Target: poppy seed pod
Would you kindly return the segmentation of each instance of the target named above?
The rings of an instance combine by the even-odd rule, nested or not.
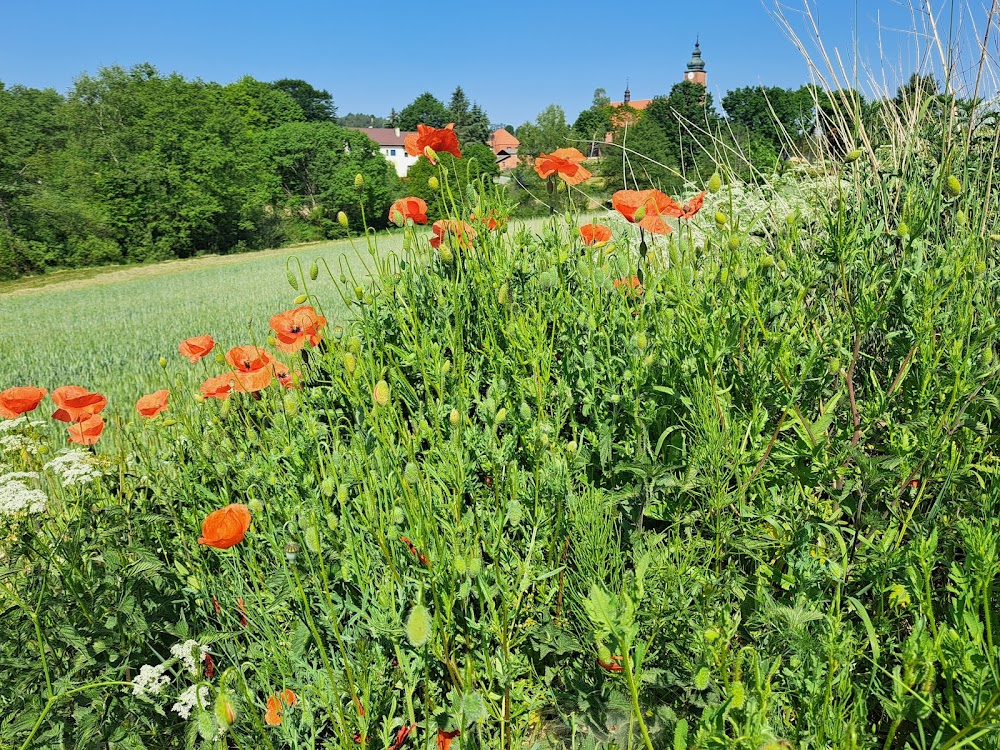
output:
[[[337,215],[337,221],[342,227],[347,228],[349,224],[347,214],[343,211],[339,211]]]
[[[373,399],[376,404],[383,407],[387,406],[390,399],[390,388],[387,382],[383,379],[378,381],[373,390]]]
[[[286,560],[290,563],[295,562],[295,561],[300,550],[300,544],[293,542],[288,542],[284,548],[284,553]]]

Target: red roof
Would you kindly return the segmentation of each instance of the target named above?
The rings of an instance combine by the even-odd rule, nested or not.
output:
[[[495,154],[500,154],[503,150],[508,152],[515,151],[519,147],[520,143],[517,138],[504,128],[501,128],[490,135],[490,145]]]
[[[401,131],[397,128],[372,128],[374,127],[360,128],[355,127],[350,129],[365,133],[367,135],[380,146],[385,147],[402,147],[406,136],[412,133],[409,131]]]

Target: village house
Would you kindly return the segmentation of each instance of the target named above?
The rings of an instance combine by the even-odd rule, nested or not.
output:
[[[518,150],[520,143],[516,137],[503,127],[490,134],[489,145],[496,156],[498,168],[502,172],[512,170],[518,166]]]
[[[349,128],[365,134],[377,144],[381,153],[394,167],[399,177],[405,177],[410,166],[416,163],[418,158],[407,154],[405,147],[405,138],[412,132],[402,131],[398,128],[382,128],[369,127],[365,128]]]

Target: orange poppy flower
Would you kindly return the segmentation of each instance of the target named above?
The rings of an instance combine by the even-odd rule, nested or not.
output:
[[[276,347],[281,351],[287,353],[294,353],[300,351],[308,340],[311,346],[317,346],[322,338],[320,331],[327,325],[326,317],[317,314],[312,306],[302,306],[295,309],[279,313],[271,317],[269,324],[271,328],[275,333]],[[245,349],[254,347],[242,347]]]
[[[403,226],[408,218],[416,224],[427,224],[427,206],[425,201],[417,197],[407,197],[396,201],[392,205],[388,213],[389,220],[398,226]]]
[[[458,159],[462,156],[457,135],[454,131],[454,123],[450,123],[443,128],[435,128],[419,123],[417,127],[417,133],[408,135],[404,140],[405,149],[410,156],[425,155],[432,164],[437,164],[434,155],[438,152],[448,152]]]
[[[224,373],[221,375],[211,377],[204,381],[200,388],[201,394],[206,398],[215,398],[220,400],[224,400],[228,398],[232,390],[236,377],[234,373]]]
[[[576,185],[591,177],[591,173],[580,165],[585,158],[581,152],[574,148],[564,148],[555,150],[552,154],[539,154],[534,165],[536,173],[544,180],[553,174],[557,174],[570,185]]]
[[[33,386],[20,386],[10,388],[0,392],[0,417],[11,419],[15,418],[23,414],[34,410],[48,392],[46,389]]]
[[[657,190],[647,190],[641,191],[623,190],[615,193],[612,197],[612,205],[629,223],[637,223],[641,227],[654,234],[669,234],[672,230],[664,219],[670,217],[680,217],[683,213],[683,209],[670,197]]]
[[[604,662],[598,657],[596,661],[599,666],[606,671],[613,672],[620,672],[624,670],[620,662],[622,661],[622,657],[614,654],[608,662]]]
[[[212,512],[205,518],[202,528],[202,536],[198,539],[198,543],[220,549],[227,549],[242,541],[250,525],[252,517],[248,507],[242,504],[231,504],[223,508]]]
[[[641,296],[644,290],[638,277],[633,275],[629,277],[625,277],[615,280],[613,283],[614,288],[624,290],[628,295]]]
[[[391,750],[399,750],[414,727],[414,725],[404,724],[398,731],[394,742],[390,749]]]
[[[211,352],[216,343],[210,335],[201,335],[184,340],[179,344],[178,349],[181,355],[188,358],[191,363],[195,363],[210,352]]]
[[[297,704],[298,700],[296,695],[291,689],[286,689],[277,694],[269,696],[266,703],[265,723],[271,726],[279,726],[282,722],[282,713],[286,707],[290,707]]]
[[[139,398],[136,405],[137,410],[140,415],[147,418],[152,418],[156,416],[166,409],[169,395],[169,391],[165,390],[160,390],[151,394],[145,395]]]
[[[272,358],[266,351],[254,346],[242,346],[231,349],[227,352],[226,357],[227,362],[236,369],[232,373],[235,383],[234,387],[236,391],[251,393],[262,390],[268,386],[273,379]]]
[[[275,361],[272,366],[275,378],[278,380],[279,384],[285,388],[297,388],[302,380],[302,375],[300,369],[292,372],[288,366],[281,362]]]
[[[601,246],[610,240],[612,236],[612,232],[607,226],[594,223],[584,225],[579,228],[579,232],[585,244],[589,246]]]
[[[69,437],[69,442],[87,446],[95,444],[103,431],[105,424],[103,418],[99,415],[93,415],[86,419],[72,424],[68,427]]]
[[[490,231],[502,229],[506,223],[506,219],[502,217],[498,218],[492,210],[484,216],[478,216],[475,214],[470,215],[470,221],[479,225]]]
[[[107,405],[106,397],[98,393],[91,393],[86,389],[79,386],[62,386],[52,391],[51,398],[58,408],[53,415],[54,419],[65,422],[81,422],[98,413]]]
[[[460,735],[460,730],[458,729],[447,731],[439,728],[436,740],[436,750],[450,750],[450,745],[455,737]]]
[[[682,212],[679,217],[686,220],[689,220],[695,216],[701,209],[704,203],[706,193],[703,191],[682,205]]]
[[[431,247],[438,248],[443,240],[448,237],[454,238],[462,248],[468,249],[472,247],[472,241],[477,235],[475,229],[468,224],[458,220],[448,219],[434,222],[432,226],[432,236],[430,240]]]

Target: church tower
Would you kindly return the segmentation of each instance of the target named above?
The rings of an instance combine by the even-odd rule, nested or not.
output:
[[[700,45],[697,39],[691,59],[688,63],[684,77],[684,80],[706,86],[707,82],[707,74],[705,68],[705,64],[701,57]]]

